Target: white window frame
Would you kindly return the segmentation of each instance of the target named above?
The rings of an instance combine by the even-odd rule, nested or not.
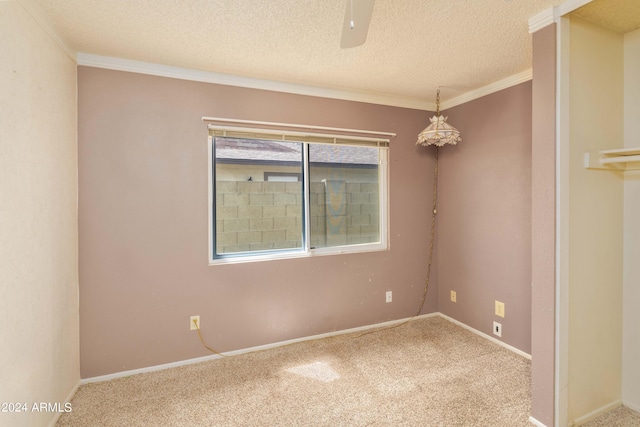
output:
[[[389,213],[388,156],[389,138],[396,135],[391,133],[305,126],[277,123],[238,121],[230,119],[221,119],[203,118],[203,121],[224,123],[225,125],[209,124],[208,149],[208,257],[209,265],[229,264],[330,255],[384,251],[389,249]],[[329,138],[341,145],[357,145],[374,147],[374,142],[378,141],[379,155],[378,180],[379,188],[379,222],[380,238],[379,242],[315,248],[310,248],[309,193],[309,179],[304,179],[304,206],[303,210],[305,231],[302,248],[273,252],[264,252],[235,256],[215,257],[214,238],[216,227],[214,220],[214,211],[215,207],[213,149],[214,151],[214,131],[223,131],[249,133],[254,134],[257,140],[263,135],[282,136],[282,140],[301,142],[315,142]],[[278,129],[266,128],[228,126],[239,123],[244,124],[272,125]],[[304,149],[303,175],[309,178],[309,163],[306,152]],[[299,132],[300,128],[324,131],[322,132]],[[338,134],[323,133],[330,130],[341,132]]]

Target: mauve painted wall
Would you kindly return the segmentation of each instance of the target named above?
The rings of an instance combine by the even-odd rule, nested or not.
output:
[[[502,341],[527,353],[531,350],[531,82],[527,82],[469,102],[446,111],[450,123],[461,131],[463,142],[455,146],[441,148],[439,185],[438,232],[439,311],[491,336],[493,320],[502,324]],[[505,303],[505,318],[494,315],[495,299]],[[450,302],[450,290],[457,292],[457,303]]]
[[[407,317],[416,314],[426,272],[433,163],[432,151],[414,145],[417,133],[425,126],[429,114],[421,111],[164,78],[81,66],[78,70],[79,151],[80,347],[82,379],[208,355],[189,325],[189,315],[201,315],[203,337],[218,351],[227,351]],[[207,183],[207,129],[202,116],[296,123],[395,132],[390,151],[390,251],[227,265],[208,266]],[[435,267],[424,313],[437,311],[437,271]],[[455,158],[443,160],[445,194],[449,167],[456,170]],[[508,316],[515,315],[515,299],[505,295]],[[460,150],[471,150],[475,136],[470,132]],[[393,290],[393,303],[384,303],[384,292]],[[514,326],[505,322],[506,337],[512,337]],[[513,90],[527,100],[526,87]],[[512,108],[498,100],[495,109]]]
[[[556,68],[556,25],[552,24],[533,34],[533,81],[532,98],[533,104],[532,121],[533,125],[532,142],[532,326],[531,334],[532,348],[532,377],[531,381],[532,417],[547,426],[554,426],[555,396],[555,291],[556,287],[555,283],[556,193]]]

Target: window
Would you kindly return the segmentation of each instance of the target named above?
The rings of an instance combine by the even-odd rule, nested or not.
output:
[[[277,181],[292,182],[296,182],[301,181],[301,173],[273,172],[264,172],[264,181]]]
[[[233,128],[217,128],[210,125],[211,262],[224,262],[311,255],[315,254],[381,250],[387,247],[386,205],[387,195],[387,153],[388,141],[377,138],[345,138],[316,134],[281,133]]]

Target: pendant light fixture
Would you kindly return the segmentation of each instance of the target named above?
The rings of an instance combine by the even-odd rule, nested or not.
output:
[[[444,146],[446,144],[456,145],[457,143],[463,141],[458,130],[446,122],[447,117],[440,115],[440,90],[438,87],[436,99],[436,115],[430,118],[431,124],[424,129],[419,135],[416,143],[425,146],[434,145],[438,147]]]
[[[420,315],[425,303],[430,280],[430,276],[432,264],[436,226],[437,206],[438,170],[439,148],[447,144],[454,145],[462,141],[462,139],[458,130],[446,122],[447,117],[440,115],[440,90],[438,87],[436,99],[436,115],[430,119],[431,124],[424,129],[419,135],[416,145],[430,146],[431,145],[435,146],[434,153],[433,195],[433,205],[431,219],[431,226],[427,264],[427,274],[419,307],[416,316]]]

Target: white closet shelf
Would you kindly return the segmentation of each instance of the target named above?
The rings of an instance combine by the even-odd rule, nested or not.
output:
[[[585,153],[584,164],[585,168],[592,169],[615,170],[623,171],[630,170],[640,170],[640,147],[638,148],[630,148],[607,150]]]

